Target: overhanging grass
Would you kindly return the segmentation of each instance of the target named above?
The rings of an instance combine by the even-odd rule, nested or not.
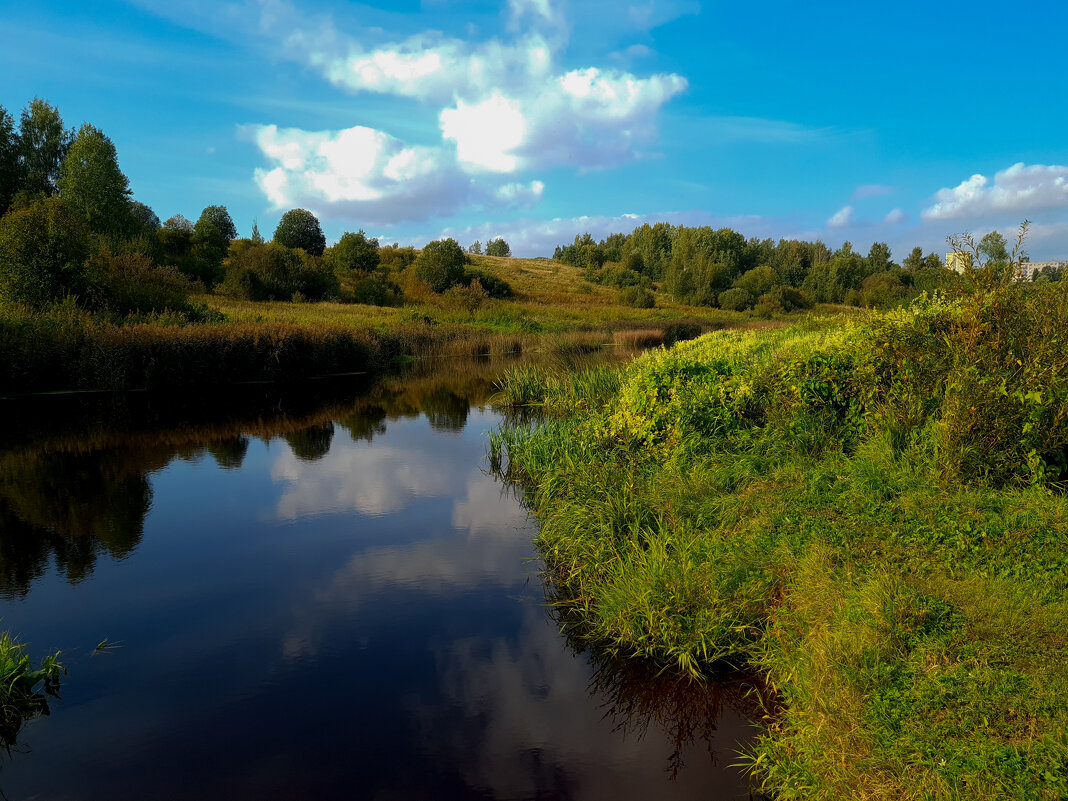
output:
[[[987,336],[986,364],[1004,364],[1004,395],[974,395],[976,409],[1006,396],[1019,399],[992,419],[970,418],[961,425],[952,395],[961,392],[976,352],[962,349],[974,309],[935,304],[859,326],[810,325],[758,334],[719,334],[642,357],[620,374],[615,392],[578,375],[576,387],[552,375],[521,373],[511,376],[504,393],[515,401],[538,404],[555,415],[542,425],[505,427],[493,438],[494,459],[528,487],[526,497],[543,523],[538,538],[558,598],[576,634],[617,654],[642,656],[698,677],[718,658],[760,666],[785,706],[749,757],[763,788],[782,798],[1064,798],[1068,792],[1068,505],[1049,480],[1064,433],[1058,426],[1063,374],[1052,351],[1028,364],[1021,345],[1050,325],[1058,304],[1018,298],[1030,317],[999,322],[1018,327],[1012,338]],[[997,436],[997,460],[961,463],[960,452]],[[1049,380],[1039,405],[1025,384],[1033,374]],[[1037,417],[1045,422],[1041,438],[1022,428]]]
[[[59,688],[59,679],[62,671],[58,653],[45,657],[39,667],[35,668],[26,652],[26,645],[19,642],[8,633],[3,631],[0,635],[0,717],[0,744],[9,748],[16,743],[18,734],[25,722],[48,712],[47,696],[55,696]]]

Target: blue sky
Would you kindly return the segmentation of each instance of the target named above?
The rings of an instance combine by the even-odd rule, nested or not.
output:
[[[588,230],[598,238],[649,221],[730,226],[752,236],[821,238],[833,247],[848,239],[865,251],[872,241],[888,241],[900,259],[914,244],[942,252],[946,235],[965,230],[1010,232],[1026,217],[1034,222],[1029,247],[1032,258],[1068,258],[1068,64],[1063,47],[1068,8],[1063,2],[731,3],[690,0],[649,0],[628,4],[603,0],[407,1],[363,4],[316,0],[168,1],[15,3],[3,0],[0,26],[0,104],[16,115],[34,95],[57,105],[69,126],[88,120],[112,137],[135,195],[165,219],[176,212],[195,219],[205,205],[226,204],[243,236],[255,220],[268,236],[284,209],[301,205],[318,213],[329,240],[360,227],[384,240],[418,245],[446,233],[463,243],[503,234],[518,256],[550,255],[554,246]]]

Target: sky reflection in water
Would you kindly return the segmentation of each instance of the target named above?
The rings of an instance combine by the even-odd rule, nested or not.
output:
[[[108,441],[98,449],[49,445],[5,451],[0,485],[0,540],[4,579],[3,626],[19,632],[36,653],[61,647],[70,673],[52,715],[25,728],[19,749],[0,768],[0,784],[10,798],[91,799],[218,797],[243,798],[505,799],[748,798],[744,776],[725,767],[750,730],[740,714],[709,692],[674,700],[676,712],[702,717],[694,743],[682,744],[677,778],[669,777],[679,724],[646,701],[636,703],[615,693],[628,679],[602,664],[592,693],[595,666],[569,646],[548,614],[531,542],[534,526],[510,491],[487,473],[486,437],[500,419],[486,407],[470,408],[463,391],[433,389],[429,415],[365,401],[307,425],[245,426],[251,433],[174,446],[175,432]],[[123,647],[93,656],[91,648],[105,636]],[[69,553],[95,553],[71,572]],[[715,721],[715,761],[704,737]]]

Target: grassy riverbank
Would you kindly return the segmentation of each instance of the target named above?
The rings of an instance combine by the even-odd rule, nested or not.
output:
[[[133,315],[123,318],[92,312],[68,301],[40,311],[13,306],[0,309],[0,396],[47,391],[164,388],[170,391],[247,382],[296,380],[327,374],[382,370],[399,357],[434,357],[502,354],[522,351],[641,347],[727,326],[747,326],[757,321],[747,314],[675,304],[662,297],[660,307],[639,310],[619,304],[616,291],[584,283],[577,268],[537,259],[482,259],[476,263],[481,271],[509,281],[516,289],[513,299],[485,301],[476,309],[461,308],[412,279],[403,307],[381,307],[361,304],[247,301],[209,294],[194,297],[196,313]]]
[[[539,539],[559,603],[568,607],[578,634],[619,653],[644,656],[699,676],[717,659],[747,662],[762,668],[784,704],[749,758],[764,789],[781,798],[1064,798],[1068,793],[1068,507],[1063,491],[1068,425],[1068,360],[1061,341],[1068,326],[1068,296],[1063,288],[1009,288],[948,303],[930,302],[861,323],[814,319],[787,329],[740,333],[722,332],[641,357],[623,371],[593,370],[572,377],[530,370],[513,374],[503,390],[505,403],[541,406],[551,414],[543,425],[506,427],[493,441],[507,474],[527,484],[529,501],[543,523]]]

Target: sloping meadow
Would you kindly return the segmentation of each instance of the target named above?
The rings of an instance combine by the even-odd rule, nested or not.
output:
[[[568,375],[543,371],[512,374],[502,390],[503,403],[545,409],[542,422],[503,427],[492,440],[493,457],[507,475],[526,484],[526,497],[542,523],[539,538],[555,597],[578,634],[618,654],[642,656],[700,678],[718,659],[760,666],[783,702],[749,759],[761,788],[780,798],[1062,798],[1068,796],[1068,511],[1063,491],[1068,440],[1068,359],[1062,338],[1068,327],[1067,288],[1047,284],[955,300],[932,299],[859,323],[812,317],[789,329],[741,333],[721,332],[648,353],[621,370],[595,369]]]

